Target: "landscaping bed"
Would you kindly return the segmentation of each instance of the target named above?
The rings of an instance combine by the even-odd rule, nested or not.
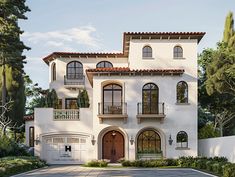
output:
[[[0,177],[5,177],[16,174],[28,171],[46,166],[46,162],[39,159],[40,158],[29,156],[20,156],[16,157],[12,156],[13,157],[8,157],[0,158]]]
[[[235,177],[235,164],[229,163],[225,157],[216,157],[212,158],[200,157],[181,157],[178,159],[168,159],[148,160],[138,160],[132,161],[124,160],[121,162],[123,167],[175,167],[182,168],[180,167],[189,168],[194,168],[220,176],[225,177]]]

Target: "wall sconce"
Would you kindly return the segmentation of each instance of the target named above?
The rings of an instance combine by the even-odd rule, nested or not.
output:
[[[172,137],[171,139],[171,134],[170,134],[168,142],[169,142],[169,145],[172,145],[173,141]]]
[[[132,135],[130,141],[131,145],[133,145],[134,141],[133,137]]]
[[[34,140],[36,145],[38,145],[40,143],[40,139],[38,135],[37,135],[35,140]]]
[[[91,141],[92,145],[95,145],[96,139],[95,141],[95,136],[93,134],[92,137]]]

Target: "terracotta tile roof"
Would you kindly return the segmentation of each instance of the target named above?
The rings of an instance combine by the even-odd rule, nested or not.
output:
[[[65,57],[69,58],[74,57],[89,57],[93,58],[100,57],[109,57],[120,58],[124,58],[128,57],[129,53],[129,47],[131,38],[132,39],[197,39],[198,43],[199,43],[202,38],[205,34],[205,32],[124,32],[123,35],[123,52],[121,53],[91,53],[93,52],[89,53],[69,52],[54,52],[51,54],[43,58],[44,62],[48,64],[49,64],[49,62],[59,57]]]
[[[25,120],[23,121],[30,121],[34,120],[34,115],[33,114],[31,115],[25,115],[23,119]]]
[[[92,52],[88,53],[84,52],[80,53],[82,52],[54,52],[49,55],[43,58],[44,62],[48,63],[55,58],[60,57],[69,57],[67,58],[74,57],[95,57],[93,58],[100,57],[110,57],[117,58],[124,57],[123,54],[124,53],[108,53],[96,52],[98,53]]]
[[[205,32],[124,32],[124,35],[205,35]]]
[[[104,75],[111,76],[109,75],[127,76],[133,76],[138,75],[136,76],[143,75],[167,75],[178,76],[183,74],[184,73],[184,69],[131,69],[128,67],[115,67],[111,68],[103,68],[87,69],[86,72],[88,79],[92,86],[93,86],[93,76],[96,75]]]
[[[184,69],[132,69],[132,70],[128,67],[114,67],[110,68],[103,68],[87,69],[86,72],[100,73],[98,72],[104,73],[108,72],[109,73],[114,73],[118,72],[118,73],[122,72],[122,73],[126,72],[131,73],[169,73],[169,74],[173,73],[177,73],[182,74],[184,71]]]

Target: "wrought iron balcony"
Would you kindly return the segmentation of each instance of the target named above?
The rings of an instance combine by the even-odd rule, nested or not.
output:
[[[64,77],[64,85],[84,85],[85,83],[85,76],[82,74],[78,75],[68,76],[66,74]]]
[[[138,123],[141,123],[141,119],[147,118],[156,119],[160,119],[161,122],[165,117],[164,107],[164,103],[157,103],[159,104],[155,103],[156,104],[152,103],[153,104],[148,103],[144,103],[140,102],[141,103],[137,103],[137,115]]]
[[[127,115],[127,103],[123,102],[100,102],[102,103],[98,103],[98,117],[100,118],[100,122],[102,123],[104,118],[105,119],[118,118],[124,119],[124,121],[125,123],[128,116]]]
[[[53,112],[53,117],[55,121],[74,121],[79,120],[79,109],[54,109]]]

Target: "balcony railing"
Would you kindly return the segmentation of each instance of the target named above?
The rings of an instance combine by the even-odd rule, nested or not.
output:
[[[75,77],[67,77],[65,74],[64,79],[64,85],[84,85],[85,83],[85,76],[81,74],[82,75],[78,75]]]
[[[100,118],[100,122],[102,122],[104,118],[108,119],[113,118],[123,118],[125,123],[127,116],[127,103],[123,102],[100,102],[102,103],[98,103],[98,117]]]
[[[55,121],[74,121],[79,120],[79,109],[54,109],[53,114],[54,114],[53,116]]]
[[[141,119],[146,118],[153,118],[163,120],[164,117],[165,119],[165,116],[164,103],[150,103],[152,104],[147,103],[143,103],[139,102],[141,103],[137,103],[137,115],[138,123],[142,122],[141,121]]]

